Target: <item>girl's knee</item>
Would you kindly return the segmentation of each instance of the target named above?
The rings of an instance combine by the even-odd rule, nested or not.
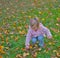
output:
[[[32,38],[32,43],[36,43],[37,39],[36,38]]]
[[[40,35],[39,37],[38,35],[38,40],[40,41],[44,39],[44,36]]]

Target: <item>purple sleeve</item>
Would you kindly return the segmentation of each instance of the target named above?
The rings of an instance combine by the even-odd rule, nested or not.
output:
[[[31,37],[31,29],[29,29],[26,37],[26,42],[25,43],[26,47],[30,45],[29,43],[31,39],[32,35]]]
[[[46,34],[47,38],[52,38],[52,34],[51,34],[50,30],[41,24],[41,28],[42,27],[44,33]]]

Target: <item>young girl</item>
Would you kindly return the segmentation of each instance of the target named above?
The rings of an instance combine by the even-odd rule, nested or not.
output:
[[[52,36],[49,30],[49,29],[42,25],[44,24],[40,23],[39,22],[38,18],[35,18],[30,20],[30,24],[26,38],[26,42],[25,43],[26,49],[29,49],[30,41],[31,40],[32,40],[32,44],[35,44],[38,40],[39,44],[37,44],[41,47],[44,47],[44,35],[48,36],[46,37],[50,39],[52,38]]]

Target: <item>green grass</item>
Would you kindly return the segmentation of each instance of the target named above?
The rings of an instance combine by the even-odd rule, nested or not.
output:
[[[30,16],[32,17],[30,18],[34,18],[36,16],[40,19],[40,23],[41,21],[44,25],[44,26],[48,27],[51,31],[52,35],[53,35],[54,41],[58,41],[53,45],[54,44],[50,45],[49,44],[50,41],[47,39],[45,39],[45,43],[47,46],[46,45],[46,49],[43,50],[39,52],[36,53],[38,53],[37,58],[51,58],[52,55],[56,56],[55,52],[54,54],[53,51],[54,50],[55,50],[60,53],[59,49],[58,48],[60,45],[60,26],[60,22],[56,21],[58,20],[56,19],[60,17],[60,0],[52,0],[54,1],[50,0],[49,1],[47,0],[39,0],[36,2],[33,1],[35,0],[28,1],[30,0],[15,0],[17,1],[13,0],[9,0],[11,1],[5,0],[0,0],[0,32],[2,35],[0,37],[0,45],[4,46],[3,50],[7,52],[4,54],[0,53],[3,57],[4,58],[15,58],[17,54],[22,54],[25,52],[21,50],[23,49],[21,48],[25,48],[25,37],[26,39],[25,35],[27,32],[27,28],[24,27],[28,24],[29,24]],[[47,49],[47,48],[51,48],[52,49],[47,52],[49,53],[47,53],[43,51]],[[21,32],[24,31],[25,32],[24,35],[21,35],[20,32]],[[7,51],[5,47],[10,47],[9,51],[8,49]],[[59,30],[59,32],[58,33],[54,32],[57,30]],[[15,40],[17,36],[18,40],[16,42]],[[26,58],[31,58],[31,55],[30,55]],[[58,22],[59,26],[56,26],[56,22],[57,24]],[[51,28],[57,29],[54,31],[55,30],[53,30]],[[15,34],[9,34],[13,32]],[[19,48],[17,51],[16,48]],[[36,3],[33,5],[31,4]],[[7,29],[8,32],[6,32]],[[6,43],[9,42],[9,44]],[[39,13],[40,12],[42,13]],[[2,42],[3,41],[5,42]]]

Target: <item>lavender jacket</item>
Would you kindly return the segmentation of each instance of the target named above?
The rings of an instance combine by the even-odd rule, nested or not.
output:
[[[48,37],[46,38],[52,37],[52,34],[51,34],[49,29],[42,25],[44,24],[40,23],[39,26],[40,28],[36,31],[32,30],[31,26],[30,28],[29,26],[28,32],[26,38],[26,42],[25,43],[26,47],[31,44],[29,43],[32,38],[32,37],[36,37],[40,35],[44,35],[42,36],[46,35]]]

